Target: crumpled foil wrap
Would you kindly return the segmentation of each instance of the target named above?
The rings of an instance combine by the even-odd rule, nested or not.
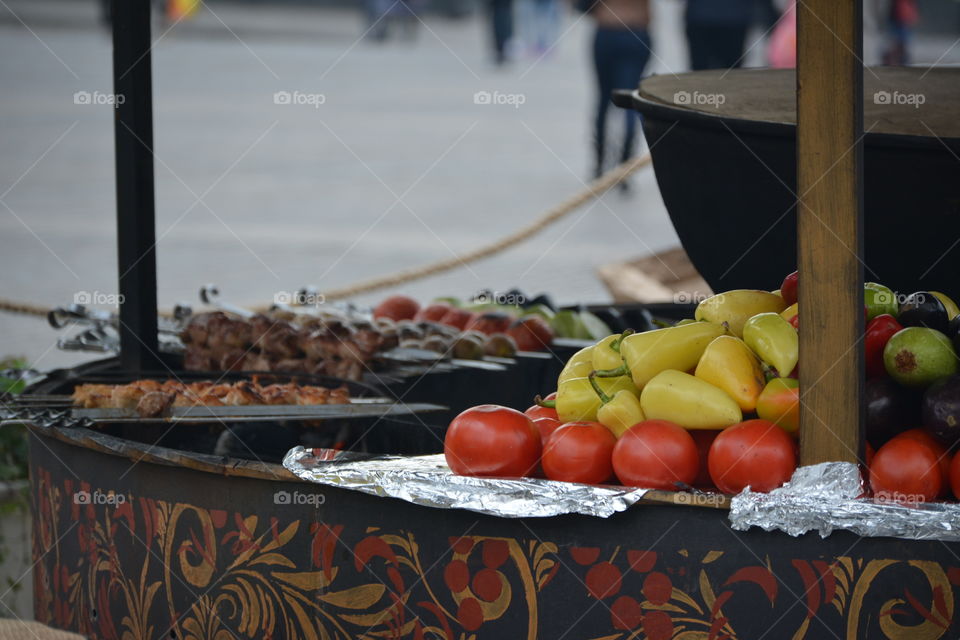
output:
[[[844,529],[865,537],[894,537],[919,540],[960,541],[960,505],[943,503],[901,504],[891,501],[864,497],[865,489],[859,468],[856,464],[835,462],[799,467],[787,484],[768,493],[757,493],[746,489],[731,500],[730,522],[734,529],[745,530],[755,525],[768,531],[781,530],[795,537],[815,529],[825,539],[834,529]]]
[[[355,490],[374,495],[394,497],[419,505],[438,508],[457,508],[500,517],[547,517],[573,513],[603,517],[625,510],[643,497],[647,490],[643,489],[578,484],[530,478],[510,479],[466,477],[452,474],[442,454],[423,456],[380,456],[363,459],[356,456],[330,456],[325,451],[295,447],[284,457],[283,466],[302,479],[326,485]]]

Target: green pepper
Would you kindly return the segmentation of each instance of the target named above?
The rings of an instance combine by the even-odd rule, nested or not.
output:
[[[601,318],[588,311],[584,310],[579,312],[579,319],[588,340],[589,339],[598,340],[611,332],[610,328]]]
[[[600,340],[594,347],[592,354],[593,369],[597,370],[614,369],[621,366],[623,362],[620,352],[620,345],[622,340],[633,333],[633,330],[628,329],[621,334],[614,334]]]
[[[541,317],[549,323],[555,315],[555,312],[549,307],[543,304],[536,304],[522,310],[522,316],[524,317],[532,315],[537,315]]]
[[[755,315],[746,322],[743,329],[743,338],[748,347],[764,362],[774,367],[781,377],[788,377],[797,364],[799,355],[799,342],[797,332],[790,323],[777,313],[768,312]]]
[[[874,282],[866,282],[864,285],[864,302],[867,312],[867,320],[868,322],[878,315],[889,314],[895,318],[898,316],[899,306],[895,295],[892,290],[885,286]]]
[[[601,385],[602,378],[598,380],[595,375],[590,375],[590,380],[595,392],[603,404],[597,411],[597,421],[606,427],[618,438],[633,426],[645,420],[639,399],[634,391],[627,389],[622,389],[616,392],[612,397],[605,392]]]
[[[579,313],[573,310],[566,309],[558,311],[550,321],[551,326],[558,338],[590,339],[591,336],[584,325],[580,317]]]

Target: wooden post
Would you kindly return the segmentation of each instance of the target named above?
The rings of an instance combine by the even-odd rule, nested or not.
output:
[[[860,454],[863,430],[862,390],[864,375],[862,334],[864,329],[862,175],[863,89],[862,44],[862,6],[860,0],[804,0],[798,3],[798,60],[797,65],[798,241],[801,411],[800,416],[801,465],[831,461],[855,461]]]

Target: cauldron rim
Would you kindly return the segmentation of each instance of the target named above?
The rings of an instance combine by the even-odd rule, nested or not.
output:
[[[644,85],[652,78],[663,79],[662,74],[645,79],[636,90],[614,92],[613,102],[622,108],[635,110],[646,117],[696,128],[727,129],[740,133],[763,136],[795,138],[796,123],[763,119],[755,119],[717,114],[668,103],[644,91]],[[960,137],[924,135],[870,131],[864,133],[864,145],[878,147],[949,149],[955,153],[960,152]],[[766,69],[741,69],[731,71],[732,74],[746,74],[772,70]],[[689,77],[693,75],[707,73],[702,71],[673,74],[677,77]],[[788,73],[793,70],[785,69],[776,71]]]

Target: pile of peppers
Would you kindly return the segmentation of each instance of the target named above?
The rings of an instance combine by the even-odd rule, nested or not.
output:
[[[795,371],[799,353],[796,328],[779,314],[770,312],[751,317],[743,327],[743,339],[730,335],[727,325],[700,321],[683,321],[674,326],[640,333],[629,331],[609,336],[573,355],[559,375],[556,399],[542,404],[555,407],[560,422],[593,421],[601,423],[618,437],[634,425],[647,419],[665,417],[691,429],[721,429],[742,420],[742,414],[755,411],[757,398],[768,380],[785,376]]]

